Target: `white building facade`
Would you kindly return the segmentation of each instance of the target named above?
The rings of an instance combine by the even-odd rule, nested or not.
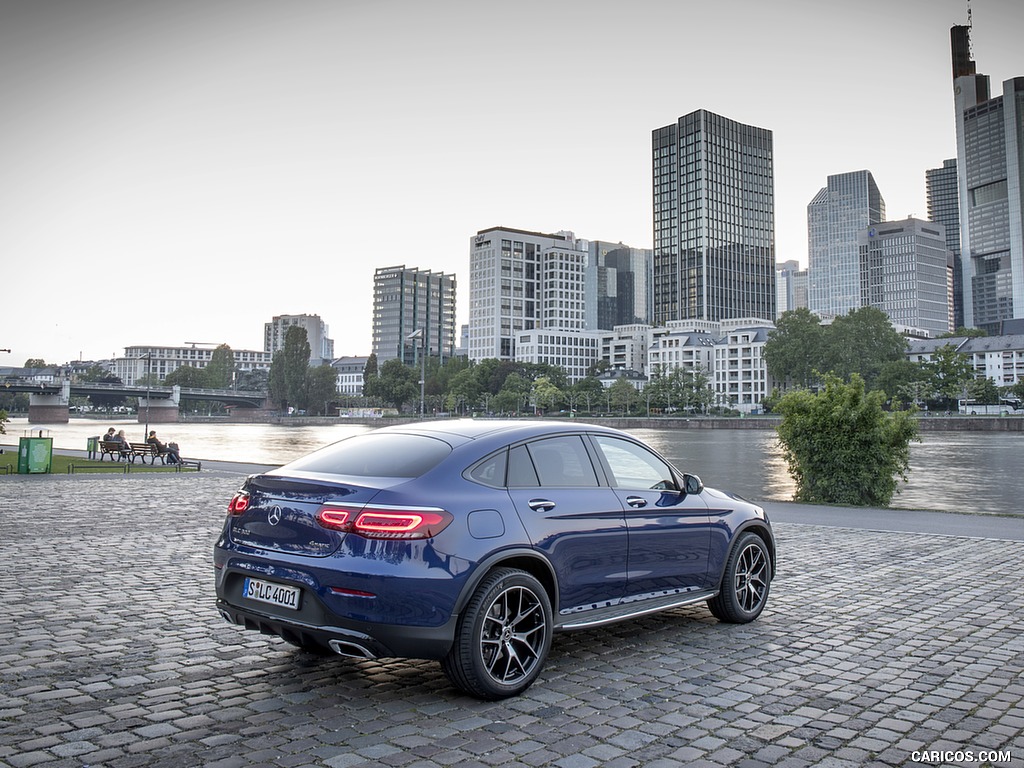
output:
[[[521,359],[517,351],[518,338],[526,332],[543,329],[554,331],[582,331],[585,326],[584,270],[587,256],[586,246],[570,232],[548,234],[501,227],[480,230],[470,241],[470,290],[469,359],[474,362],[490,358],[505,360]]]
[[[126,386],[132,386],[144,380],[148,373],[162,380],[179,368],[186,366],[201,369],[205,368],[211,360],[213,352],[220,345],[191,343],[180,347],[142,346],[126,347],[124,358],[116,358],[113,362],[113,372]],[[272,361],[272,354],[264,351],[242,350],[232,349],[236,371],[243,372],[262,369],[268,371]]]
[[[334,357],[334,341],[328,337],[329,329],[318,315],[284,315],[274,316],[272,321],[264,324],[264,351],[272,354],[284,348],[285,340],[288,329],[294,325],[305,329],[310,349],[310,366],[315,367],[331,361]]]

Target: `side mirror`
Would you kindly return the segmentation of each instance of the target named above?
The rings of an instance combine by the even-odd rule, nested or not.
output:
[[[698,476],[689,474],[684,474],[684,492],[688,495],[693,495],[701,493],[704,489],[704,485]]]

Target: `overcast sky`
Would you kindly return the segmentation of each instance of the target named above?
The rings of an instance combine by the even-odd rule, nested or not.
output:
[[[38,357],[52,363],[123,356],[125,346],[227,343],[236,349],[262,349],[263,324],[277,314],[319,314],[328,325],[337,356],[370,353],[373,269],[400,264],[458,275],[458,323],[468,322],[469,238],[478,230],[499,225],[651,247],[650,132],[700,107],[774,132],[777,260],[807,260],[806,206],[830,174],[866,169],[877,179],[890,219],[926,215],[925,171],[956,155],[948,29],[967,20],[967,0],[704,0],[518,0],[501,3],[473,0],[0,0],[0,287],[4,311],[0,367]],[[1024,75],[1021,0],[973,0],[974,60],[1000,93],[1002,80]]]

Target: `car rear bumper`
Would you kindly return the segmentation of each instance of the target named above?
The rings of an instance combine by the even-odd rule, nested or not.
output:
[[[242,573],[228,573],[217,582],[217,609],[225,620],[246,629],[280,637],[294,645],[329,649],[340,655],[361,658],[380,658],[395,657],[437,659],[443,658],[451,648],[458,620],[458,615],[451,615],[446,622],[432,625],[386,623],[361,620],[339,615],[326,607],[314,590],[304,589],[301,605],[297,610],[269,605],[242,597],[237,585]]]

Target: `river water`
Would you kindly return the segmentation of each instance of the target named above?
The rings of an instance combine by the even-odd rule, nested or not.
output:
[[[911,472],[892,503],[895,508],[1024,515],[1024,434],[1005,432],[950,432],[922,432],[922,442],[911,444]],[[745,429],[654,430],[638,429],[630,432],[662,453],[680,469],[699,475],[707,485],[735,492],[751,500],[790,500],[795,490],[773,430]],[[185,458],[280,465],[332,442],[373,429],[356,423],[320,426],[220,423],[178,423],[154,426],[163,442],[178,442]],[[134,421],[72,419],[68,424],[29,425],[25,418],[13,418],[6,426],[7,434],[0,437],[0,445],[17,446],[18,437],[42,434],[53,438],[55,448],[85,450],[88,437],[103,434],[109,426],[124,430],[130,441],[143,441],[145,427]]]

